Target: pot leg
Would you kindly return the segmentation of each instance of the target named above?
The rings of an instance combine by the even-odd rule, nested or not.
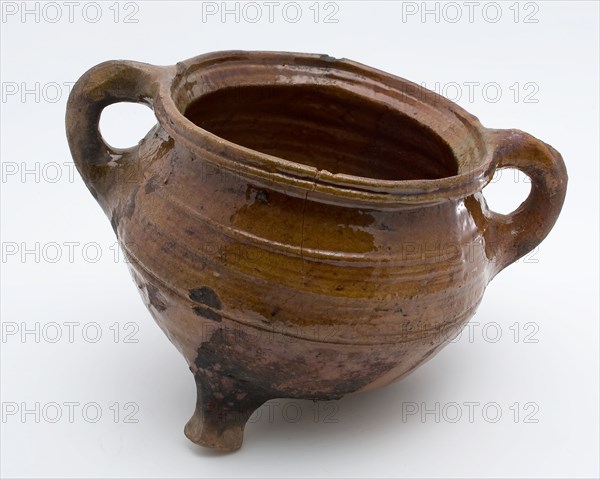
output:
[[[250,392],[241,387],[233,378],[223,377],[216,385],[214,381],[207,381],[197,374],[195,377],[197,389],[197,399],[195,412],[186,425],[184,431],[185,435],[193,442],[199,445],[224,451],[236,451],[242,446],[244,430],[247,421],[255,410],[269,399]]]

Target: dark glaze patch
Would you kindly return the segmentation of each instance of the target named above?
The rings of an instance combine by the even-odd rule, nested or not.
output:
[[[268,204],[269,201],[267,192],[263,190],[258,190],[256,193],[256,199],[259,203],[264,204]]]
[[[232,383],[244,388],[237,392],[269,398],[272,387],[266,375],[256,374],[255,367],[259,372],[261,368],[257,363],[253,364],[246,358],[240,358],[236,345],[231,343],[236,340],[233,334],[228,334],[225,329],[219,328],[212,335],[209,341],[203,342],[199,349],[195,362],[204,383],[208,385],[211,391],[226,394]]]
[[[149,302],[157,311],[161,312],[167,309],[166,301],[164,297],[160,292],[157,287],[149,283],[146,284],[146,289],[148,293]]]
[[[191,289],[189,293],[189,296],[191,300],[197,303],[200,303],[215,309],[220,310],[222,307],[221,301],[215,291],[210,288],[206,286],[203,287]]]
[[[256,202],[262,204],[269,204],[269,192],[263,189],[258,188],[250,184],[247,184],[245,194],[246,200],[250,200],[253,195]]]
[[[146,194],[150,194],[154,192],[157,188],[159,185],[159,178],[156,176],[152,176],[146,183],[144,187],[144,190]]]
[[[481,193],[478,193],[465,198],[464,203],[466,207],[469,211],[478,230],[484,238],[490,225],[488,219],[489,209],[484,197]],[[497,245],[492,242],[485,241],[484,245],[485,249],[485,253],[489,261],[494,261],[498,253],[496,250]]]
[[[194,313],[199,316],[218,322],[221,322],[222,320],[221,316],[213,311],[199,306],[194,306],[193,309]]]
[[[111,217],[110,222],[113,230],[115,234],[117,234],[117,230],[120,218],[118,214],[116,209],[114,209],[111,214]]]
[[[136,196],[140,187],[139,185],[136,185],[133,189],[132,193],[130,194],[128,202],[124,209],[124,215],[130,220],[134,212],[136,204]]]
[[[208,429],[213,428],[218,431],[223,431],[231,428],[236,425],[243,425],[257,408],[266,401],[275,397],[270,394],[268,383],[258,381],[251,375],[238,373],[239,369],[237,365],[239,358],[229,358],[228,355],[231,351],[230,342],[225,336],[224,330],[220,328],[212,334],[211,339],[200,346],[195,362],[198,371],[194,375],[198,392],[196,412],[202,415],[204,426]]]
[[[216,397],[228,397],[234,393],[252,396],[260,399],[282,397],[322,400],[338,399],[346,394],[357,391],[393,368],[398,362],[384,352],[373,351],[369,353],[339,350],[326,345],[316,351],[314,355],[307,355],[305,351],[296,353],[288,347],[285,339],[270,335],[258,337],[239,328],[231,329],[220,327],[198,348],[195,363],[197,380]],[[318,373],[322,364],[337,368],[339,372],[335,377],[324,377]]]

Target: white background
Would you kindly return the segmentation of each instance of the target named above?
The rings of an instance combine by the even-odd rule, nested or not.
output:
[[[281,3],[270,23],[266,4],[259,2],[264,18],[252,24],[256,10],[240,10],[240,16],[203,16],[200,2],[136,2],[133,6],[100,4],[101,19],[93,23],[98,11],[80,1],[70,23],[68,6],[58,1],[62,16],[55,24],[56,8],[30,2],[26,7],[40,12],[21,17],[22,2],[4,2],[1,29],[2,284],[1,288],[2,338],[2,476],[7,477],[287,477],[291,476],[504,477],[598,477],[598,2],[499,2],[502,17],[494,23],[498,8],[479,1],[470,22],[467,4],[427,4],[441,14],[421,17],[421,3],[356,1],[317,5],[320,15],[316,23],[314,2],[301,2],[302,18],[293,24],[293,6],[284,18]],[[64,112],[69,87],[87,68],[107,59],[128,59],[167,65],[202,53],[225,49],[276,50],[322,53],[353,59],[436,89],[437,85],[489,127],[522,129],[553,145],[563,154],[570,177],[568,196],[557,225],[540,248],[493,279],[469,330],[406,380],[384,389],[317,406],[308,401],[275,401],[248,425],[242,450],[225,456],[199,448],[183,437],[183,426],[195,407],[195,385],[184,361],[149,317],[121,258],[117,258],[111,226],[71,166],[64,130]],[[154,121],[150,110],[116,108],[109,110],[102,123],[107,138],[119,146],[134,145]],[[491,206],[507,211],[521,202],[529,189],[524,177],[506,173],[485,191]],[[25,409],[35,409],[37,402],[41,412],[22,415]],[[479,82],[469,98],[468,82]],[[455,23],[456,5],[462,10],[462,18]],[[69,322],[74,322],[74,337],[69,339]],[[67,403],[75,403],[71,419]],[[476,403],[470,419],[468,403]],[[99,327],[103,337],[93,343]]]

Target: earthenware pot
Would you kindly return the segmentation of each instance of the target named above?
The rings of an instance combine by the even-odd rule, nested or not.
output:
[[[205,54],[167,68],[129,61],[104,62],[85,73],[73,88],[67,107],[67,135],[74,162],[91,192],[106,213],[128,259],[131,273],[154,319],[187,360],[199,392],[195,411],[184,432],[196,444],[231,451],[241,446],[245,422],[259,405],[272,398],[336,399],[348,393],[382,387],[407,375],[442,348],[474,313],[490,280],[501,270],[537,246],[554,226],[565,196],[568,174],[557,150],[522,131],[488,129],[459,106],[408,81],[349,60],[311,54],[230,51]],[[103,107],[118,102],[139,102],[152,107],[159,123],[132,149],[116,149],[105,143],[97,127]],[[525,202],[509,216],[489,211],[481,191],[498,168],[516,168],[531,177],[531,191]]]

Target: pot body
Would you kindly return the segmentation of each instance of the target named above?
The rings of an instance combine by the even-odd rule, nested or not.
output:
[[[155,319],[186,358],[194,373],[215,370],[244,380],[269,397],[337,398],[347,393],[389,383],[415,368],[455,335],[474,312],[495,265],[486,252],[481,198],[476,195],[426,206],[379,210],[323,203],[307,194],[303,197],[288,195],[214,166],[173,142],[165,144],[160,135],[140,147],[140,153],[153,164],[143,170],[148,174],[110,214],[135,279]]]
[[[199,387],[196,412],[186,427],[187,436],[201,445],[231,450],[241,445],[244,422],[263,401],[279,397],[333,399],[348,393],[382,387],[410,373],[455,337],[474,313],[488,283],[496,273],[539,243],[554,224],[564,198],[567,177],[560,155],[549,146],[521,132],[486,130],[476,124],[483,142],[481,167],[473,169],[468,187],[460,194],[437,183],[425,201],[406,199],[393,203],[361,200],[320,187],[315,176],[313,188],[287,184],[275,174],[249,174],[240,161],[221,162],[229,145],[221,141],[222,148],[197,148],[184,133],[194,128],[159,102],[183,69],[153,67],[129,62],[114,62],[94,68],[77,83],[69,101],[67,132],[75,161],[86,183],[107,214],[129,262],[131,273],[153,318],[186,359]],[[144,102],[160,110],[159,123],[133,150],[114,150],[104,143],[96,128],[100,111],[109,103],[132,100]],[[488,210],[480,190],[497,167],[519,167],[533,178],[531,197],[512,215],[502,216]],[[427,191],[432,183],[420,182],[415,191]],[[468,183],[466,172],[451,181]]]

